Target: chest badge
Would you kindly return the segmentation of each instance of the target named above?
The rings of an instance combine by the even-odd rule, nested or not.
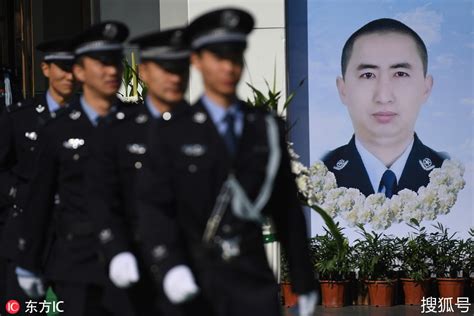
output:
[[[197,157],[201,156],[205,154],[207,150],[206,146],[199,144],[186,144],[181,147],[181,151],[187,156],[193,157]]]
[[[129,152],[133,154],[142,155],[146,153],[146,146],[142,144],[128,144],[126,147]]]
[[[27,132],[25,133],[25,137],[33,141],[37,140],[37,133],[33,131],[34,132]]]
[[[77,149],[85,144],[85,143],[84,139],[75,138],[71,138],[66,141],[63,142],[63,147],[67,149]]]
[[[346,167],[346,166],[349,162],[349,160],[339,159],[341,160],[337,161],[336,165],[333,166],[333,169],[340,171],[341,170]]]
[[[38,113],[40,113],[44,112],[45,108],[43,105],[39,104],[35,109]]]
[[[72,111],[69,115],[69,116],[72,120],[76,120],[80,118],[81,114],[81,112],[79,111]]]
[[[147,122],[148,120],[148,116],[145,114],[141,114],[139,115],[135,118],[135,122],[138,124],[143,124]]]

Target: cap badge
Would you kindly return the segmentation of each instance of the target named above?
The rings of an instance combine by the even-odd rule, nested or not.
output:
[[[103,32],[103,36],[110,40],[114,39],[116,36],[118,32],[117,26],[111,23],[109,23],[105,25]]]
[[[222,13],[221,20],[221,24],[226,27],[230,29],[232,29],[236,27],[239,23],[240,22],[240,18],[237,14],[232,11],[225,11]]]

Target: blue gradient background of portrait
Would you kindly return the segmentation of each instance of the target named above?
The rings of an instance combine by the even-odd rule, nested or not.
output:
[[[469,0],[438,1],[391,1],[360,1],[308,0],[308,71],[309,157],[311,163],[319,159],[328,151],[347,143],[353,133],[353,127],[346,108],[341,102],[336,88],[336,77],[340,75],[340,59],[342,47],[349,36],[356,30],[371,20],[386,17],[398,19],[414,29],[424,40],[428,50],[428,73],[434,76],[434,86],[428,102],[424,104],[418,118],[415,130],[424,143],[435,150],[449,153],[452,158],[460,160],[466,167],[465,175],[466,185],[458,196],[458,201],[449,214],[440,216],[436,219],[466,238],[469,228],[474,226],[474,209],[473,205],[474,189],[474,87],[473,83],[474,61],[474,11],[473,2]],[[312,235],[322,232],[321,227],[322,222],[317,214],[311,214],[311,231]],[[394,225],[386,232],[399,234],[409,230],[404,223]],[[348,235],[355,237],[353,230],[348,229]],[[296,135],[292,135],[293,141],[298,142]],[[424,222],[426,226],[432,223]]]

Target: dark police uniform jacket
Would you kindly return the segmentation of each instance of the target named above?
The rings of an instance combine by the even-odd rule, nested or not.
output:
[[[164,299],[161,288],[157,288],[151,280],[151,273],[144,265],[138,245],[139,241],[136,234],[137,221],[136,198],[136,176],[138,171],[143,168],[148,150],[149,129],[152,121],[163,121],[171,119],[177,113],[181,112],[190,105],[184,102],[176,106],[171,113],[171,117],[155,119],[145,104],[133,106],[128,111],[124,111],[124,117],[114,118],[104,129],[100,136],[100,140],[94,143],[86,175],[86,181],[88,204],[97,226],[97,232],[101,245],[101,249],[107,263],[116,255],[125,251],[130,251],[136,256],[140,271],[140,281],[126,290],[134,306],[137,315],[179,315],[179,311]],[[156,301],[159,296],[158,306]]]
[[[100,130],[93,125],[77,99],[60,115],[45,126],[41,135],[46,141],[42,142],[36,171],[31,181],[31,191],[25,217],[23,235],[19,240],[21,254],[19,260],[19,266],[38,273],[43,273],[53,280],[61,280],[88,283],[103,283],[105,274],[100,262],[98,252],[99,245],[89,211],[86,206],[86,194],[84,176],[89,157],[89,148],[96,139]],[[47,231],[51,228],[55,236],[46,263],[42,262],[41,254],[45,246]],[[118,101],[115,108],[117,112],[109,114],[119,116],[123,105]],[[59,196],[59,205],[54,206],[58,201]]]
[[[270,290],[276,283],[265,256],[261,226],[254,222],[238,219],[229,208],[224,216],[217,232],[218,237],[227,240],[238,240],[241,254],[225,261],[219,248],[203,246],[202,240],[207,220],[210,216],[222,185],[231,169],[249,197],[253,202],[260,190],[264,178],[269,151],[266,128],[265,117],[270,114],[261,109],[248,107],[244,102],[240,104],[244,114],[243,130],[239,140],[236,156],[232,159],[223,140],[201,101],[168,122],[154,126],[156,137],[150,139],[150,151],[148,162],[139,174],[138,207],[140,214],[139,234],[145,246],[143,250],[149,267],[159,283],[169,269],[181,263],[191,267],[205,297],[215,292],[224,301],[226,293],[218,293],[224,288],[257,294]],[[279,121],[280,146],[282,157],[270,199],[262,212],[272,217],[276,226],[279,239],[288,255],[291,269],[291,277],[294,289],[298,294],[313,291],[314,281],[308,253],[305,219],[298,200],[294,176],[291,172],[284,131],[283,123]]]
[[[141,104],[124,111],[124,117],[115,118],[104,129],[100,135],[101,139],[94,144],[92,158],[88,166],[87,179],[88,200],[89,208],[94,209],[93,213],[97,224],[99,238],[107,261],[111,260],[114,256],[124,251],[130,251],[133,247],[132,242],[137,240],[135,233],[137,220],[136,203],[136,175],[145,162],[145,157],[148,153],[148,133],[151,121],[155,120],[145,104]],[[188,105],[184,103],[177,106],[171,113],[183,111]],[[159,122],[164,120],[160,117]]]
[[[26,204],[28,193],[28,184],[34,171],[35,162],[38,155],[38,144],[40,140],[40,132],[47,122],[60,113],[63,108],[51,114],[45,97],[44,96],[22,101],[10,106],[0,117],[0,222],[5,224],[3,234],[0,238],[1,242],[0,254],[11,259],[15,257],[17,246],[17,235],[21,218]]]
[[[338,187],[354,188],[358,189],[361,193],[367,196],[374,193],[369,177],[364,165],[355,145],[355,136],[353,136],[348,144],[340,147],[330,152],[322,159],[327,168],[334,173]],[[447,159],[447,155],[443,153],[437,152],[423,144],[415,133],[414,138],[414,143],[401,176],[397,184],[397,189],[394,194],[404,189],[408,189],[416,192],[422,186],[426,186],[429,182],[429,174],[432,169],[441,167],[444,160]],[[345,164],[342,169],[340,167]]]

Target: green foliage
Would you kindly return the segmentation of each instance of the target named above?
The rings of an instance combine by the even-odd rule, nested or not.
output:
[[[274,112],[281,117],[284,117],[284,112],[285,112],[295,96],[296,90],[290,93],[287,98],[283,104],[281,112],[278,112],[278,105],[280,101],[281,97],[281,91],[277,91],[276,86],[276,63],[274,66],[273,84],[271,87],[267,80],[264,80],[267,88],[267,92],[266,93],[258,89],[250,83],[246,83],[248,87],[252,90],[252,98],[247,98],[247,105],[255,107],[262,107]],[[298,89],[304,84],[305,80],[304,79],[300,81],[296,89]],[[294,126],[295,122],[290,127]]]
[[[339,244],[339,241],[331,231],[325,228],[325,235],[313,237],[311,241],[312,259],[313,265],[315,269],[319,274],[319,279],[324,280],[339,281],[348,279],[349,275],[353,268],[352,250],[347,239],[343,237],[342,245]],[[337,236],[343,236],[342,231],[338,223],[336,224]]]
[[[122,62],[123,62],[123,69],[122,82],[125,89],[124,94],[120,93],[121,97],[129,97],[133,96],[134,84],[134,76],[136,79],[137,84],[141,87],[142,91],[140,92],[136,86],[137,90],[138,101],[143,101],[143,98],[146,94],[147,88],[144,82],[140,78],[137,71],[130,64],[125,57]]]
[[[46,298],[45,296],[46,301],[51,303],[51,307],[56,301],[57,303],[58,299],[56,295],[51,287],[48,287],[46,294]],[[54,311],[54,313],[52,309],[46,314],[49,316],[53,316],[61,314],[57,311]]]
[[[466,276],[471,275],[469,274],[474,274],[474,228],[471,228],[469,232],[470,238],[466,239],[467,247],[467,262],[464,273],[465,271]]]
[[[459,271],[466,271],[470,260],[472,263],[472,259],[469,256],[469,252],[472,251],[472,240],[463,240],[456,238],[456,232],[450,235],[448,228],[445,228],[439,221],[437,224],[432,226],[436,228],[436,232],[430,234],[429,242],[435,247],[435,254],[433,258],[433,263],[436,275],[440,278],[446,277],[447,278],[456,278]]]
[[[419,281],[425,280],[429,278],[433,269],[433,258],[435,254],[435,248],[430,242],[428,233],[426,231],[425,227],[421,227],[418,221],[412,218],[408,225],[415,231],[407,237],[395,238],[399,248],[398,256],[402,270],[407,278],[410,278]]]
[[[399,244],[397,244],[395,238],[386,235],[382,233],[377,233],[373,231],[369,233],[365,229],[362,224],[356,225],[359,229],[359,234],[363,237],[355,240],[354,245],[355,256],[357,259],[357,265],[361,272],[359,272],[361,279],[374,280],[383,280],[388,281],[394,278],[394,271],[397,267],[396,261],[399,250]]]

